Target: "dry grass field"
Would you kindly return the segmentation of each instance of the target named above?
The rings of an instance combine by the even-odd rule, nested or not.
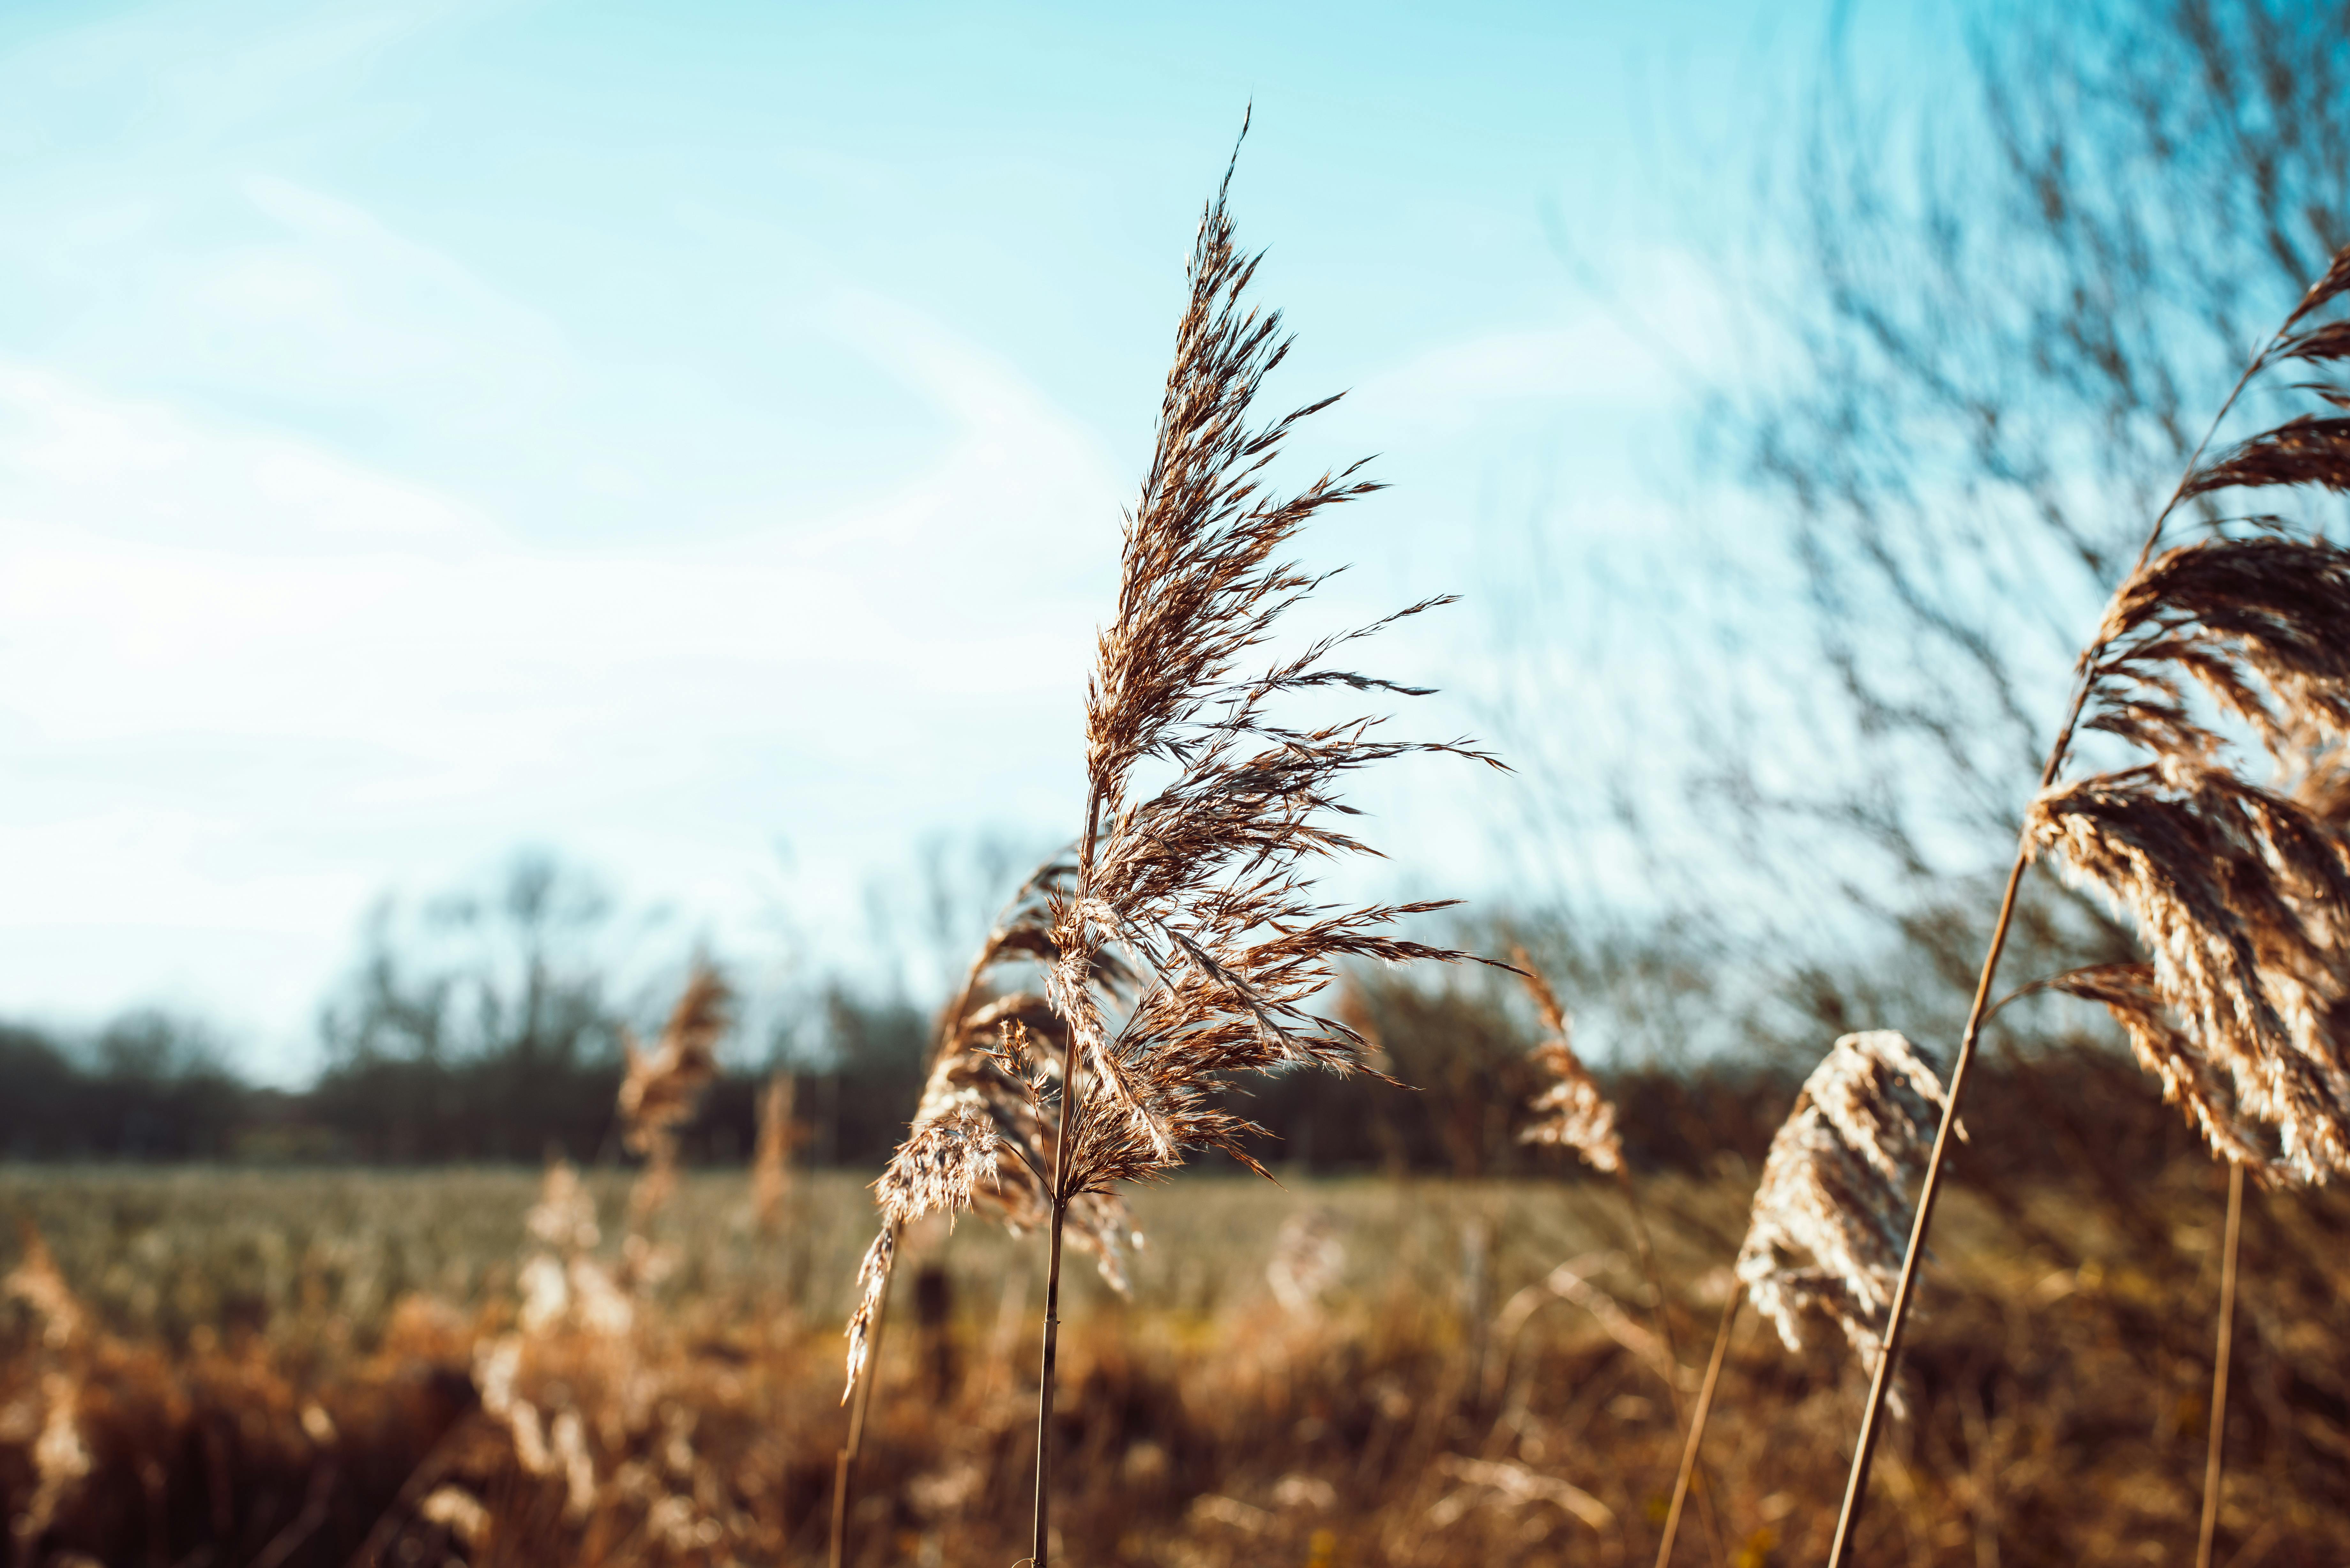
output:
[[[47,1241],[55,1273],[17,1256],[0,1331],[0,1468],[20,1563],[822,1563],[841,1411],[840,1336],[872,1208],[852,1177],[801,1174],[766,1232],[740,1174],[695,1173],[632,1238],[622,1172],[590,1176],[599,1232],[587,1247],[580,1208],[525,1228],[542,1183],[530,1172],[46,1169],[0,1176],[0,1201]],[[1072,1563],[1639,1563],[1652,1555],[1679,1447],[1616,1189],[1595,1182],[1259,1181],[1192,1176],[1134,1197],[1144,1231],[1128,1300],[1073,1270],[1062,1354],[1060,1542]],[[2199,1508],[2221,1186],[2208,1166],[2144,1192],[1953,1193],[1905,1376],[1911,1417],[1892,1429],[1860,1560],[1911,1565],[2177,1562]],[[912,1232],[902,1259],[849,1543],[851,1562],[1005,1564],[1022,1554],[1028,1521],[1042,1246],[972,1221]],[[2350,1205],[2325,1195],[2256,1196],[2249,1206],[2221,1562],[2280,1565],[2350,1560],[2350,1368],[2338,1345]],[[1832,1334],[1793,1355],[1750,1314],[1735,1337],[1707,1448],[1711,1521],[1683,1532],[1676,1561],[1747,1564],[1815,1561],[1825,1550],[1863,1386]],[[1700,1360],[1743,1223],[1752,1178],[1728,1171],[1713,1183],[1645,1183],[1684,1363]]]

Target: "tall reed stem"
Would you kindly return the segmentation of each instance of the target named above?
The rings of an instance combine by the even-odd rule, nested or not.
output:
[[[1052,1420],[1055,1403],[1059,1294],[1065,1223],[1070,1195],[1071,1149],[1080,1100],[1080,1033],[1077,1019],[1067,1019],[1068,1041],[1063,1058],[1062,1092],[1052,1180],[1046,1296],[1041,1353],[1035,1483],[1030,1568],[1047,1568],[1049,1546],[1049,1509],[1052,1464]],[[1079,854],[1076,898],[1080,908],[1090,888],[1092,868],[1100,820],[1101,794],[1097,786],[1090,792]]]
[[[1043,1331],[1037,1431],[1037,1459],[1030,1562],[1033,1568],[1047,1568],[1049,1542],[1049,1509],[1052,1467],[1052,1434],[1058,1325],[1057,1304],[1059,1293],[1066,1200],[1055,1198],[1048,1248],[1048,1269],[1045,1320]]]
[[[858,1457],[873,1389],[878,1375],[890,1287],[894,1282],[894,1265],[883,1282],[883,1293],[874,1314],[866,1365],[859,1375],[852,1406],[847,1439],[837,1456],[828,1550],[828,1568],[843,1568],[853,1469]],[[897,1227],[892,1226],[892,1257],[894,1261]]]
[[[1965,1081],[1976,1050],[1996,971],[2012,927],[2022,878],[2033,857],[2030,839],[2021,837],[1950,1081],[1943,1112],[1920,1193],[1882,1348],[1877,1361],[1826,1568],[1844,1568],[1865,1495],[1867,1478],[1934,1204],[1939,1195],[1947,1148],[1958,1119]],[[2152,558],[2168,518],[2186,497],[2202,455],[2223,421],[2298,314],[2251,358],[2191,455],[2177,486],[2153,523],[2126,583],[2137,576]],[[2091,691],[2093,671],[2106,647],[2100,639],[2085,649],[2080,659],[2069,710],[2048,753],[2038,788],[2043,792],[2055,781],[2067,758]]]
[[[2242,1163],[2230,1160],[2228,1205],[2224,1236],[2221,1288],[2203,1501],[2196,1568],[2210,1568],[2220,1495],[2224,1434],[2237,1279],[2244,1168]]]
[[[1744,1296],[1743,1287],[1734,1281],[1721,1320],[1690,1424],[1659,1550],[1656,1568],[1669,1568],[1686,1499],[1698,1466],[1702,1438],[1734,1323]]]
[[[1897,1366],[1908,1305],[1935,1202],[1939,1193],[1947,1147],[1956,1124],[1959,1105],[1976,1049],[1997,967],[2010,931],[2022,878],[2031,862],[2029,847],[2020,848],[2005,887],[2001,910],[1947,1089],[1947,1098],[1914,1216],[1902,1271],[1889,1311],[1888,1327],[1873,1372],[1868,1398],[1828,1561],[1829,1568],[1842,1568],[1859,1513],[1885,1406],[1885,1396]],[[2052,754],[2043,787],[2061,763],[2061,754]],[[2068,721],[2064,734],[2068,741],[2073,724]]]
[[[1675,1334],[1651,1236],[1629,1169],[1619,1162],[1617,1172],[1631,1221],[1637,1250],[1649,1289],[1656,1326],[1666,1351],[1670,1372],[1666,1379],[1668,1397],[1678,1430],[1686,1426],[1678,1379],[1681,1369]],[[1711,1489],[1700,1468],[1694,1481],[1701,1519],[1716,1565],[1726,1564],[1726,1554],[1711,1499]]]

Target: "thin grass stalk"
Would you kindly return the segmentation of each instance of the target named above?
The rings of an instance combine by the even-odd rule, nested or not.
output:
[[[1829,1568],[1842,1568],[1866,1482],[1906,1323],[1906,1316],[1935,1202],[1939,1194],[1946,1151],[1957,1124],[1959,1105],[1975,1053],[1993,981],[2011,929],[2023,875],[2032,861],[2028,847],[2020,851],[2008,878],[1998,919],[1947,1089],[1947,1098],[1922,1185],[1882,1348],[1873,1371],[1868,1398],[1828,1561]],[[2043,789],[2061,763],[2061,753],[2052,753],[2042,782]]]
[[[1056,855],[1024,882],[982,943],[952,1002],[939,1016],[925,1066],[925,1089],[908,1136],[876,1186],[886,1222],[859,1271],[860,1304],[850,1324],[849,1376],[843,1403],[854,1402],[852,1431],[861,1437],[900,1241],[910,1220],[930,1212],[973,1208],[982,1175],[969,1164],[941,1179],[937,1137],[944,1132],[949,1145],[967,1134],[966,1118],[973,1111],[993,1123],[999,1151],[1007,1140],[1017,1165],[984,1156],[1005,1224],[1018,1233],[1052,1222],[1051,1176],[1038,1162],[1050,1130],[1041,1123],[1008,1118],[1003,1083],[990,1084],[982,1069],[992,1064],[1000,1074],[1006,1064],[987,1044],[988,1036],[1024,1057],[1029,1038],[1019,1013],[1036,999],[1017,993],[974,1011],[992,972],[1014,957],[1040,960],[1037,898],[1047,894],[1066,868]],[[1117,1256],[1117,1232],[1131,1229],[1122,1205],[1109,1199],[1076,1209],[1076,1242],[1100,1254],[1106,1278],[1123,1293],[1123,1270]],[[848,1461],[837,1467],[835,1532],[845,1538],[856,1446],[852,1441]],[[1123,968],[1105,953],[1096,958],[1097,979],[1115,986]],[[1027,1094],[1029,1110],[1043,1112],[1024,1075],[1007,1092]]]
[[[828,1549],[828,1568],[843,1568],[847,1538],[847,1524],[854,1467],[859,1455],[874,1386],[877,1382],[890,1288],[894,1282],[894,1268],[883,1283],[881,1299],[871,1325],[868,1362],[861,1371],[854,1398],[847,1439],[837,1457]]]
[[[2230,1160],[2228,1206],[2225,1227],[2220,1300],[2203,1500],[2196,1568],[2210,1568],[2220,1502],[2230,1366],[2232,1340],[2244,1176],[2243,1163]]]
[[[1037,1426],[1037,1459],[1030,1563],[1033,1568],[1046,1568],[1049,1548],[1049,1510],[1052,1472],[1052,1425],[1055,1405],[1055,1384],[1059,1320],[1057,1314],[1066,1201],[1055,1200],[1048,1246],[1048,1265],[1045,1319],[1043,1329]]]
[[[1064,1230],[1069,1199],[1070,1154],[1081,1094],[1078,1050],[1074,1033],[1064,1055],[1059,1127],[1055,1143],[1052,1185],[1052,1212],[1048,1245],[1046,1294],[1041,1347],[1035,1482],[1030,1568],[1047,1568],[1049,1547],[1049,1501],[1052,1464],[1052,1421],[1055,1404],[1059,1295]],[[1097,787],[1090,789],[1078,858],[1077,896],[1081,900],[1089,889],[1101,814],[1101,793]]]
[[[2019,852],[2010,873],[1970,1010],[1947,1088],[1947,1099],[1921,1189],[1880,1355],[1876,1366],[1826,1568],[1844,1568],[1861,1507],[1924,1243],[1940,1187],[1946,1152],[1958,1120],[1964,1087],[1988,1011],[1991,992],[2012,926],[2022,878],[2033,857],[2033,845],[2027,835],[2020,835]],[[2297,317],[2299,312],[2251,358],[2190,456],[2178,483],[2151,526],[2126,581],[2136,577],[2153,557],[2166,524],[2189,493],[2206,449],[2250,383]],[[2053,784],[2066,759],[2091,692],[2094,668],[2106,647],[2101,639],[2083,653],[2068,712],[2049,751],[2038,787],[2043,792]]]
[[[1686,1419],[1678,1382],[1682,1366],[1650,1231],[1627,1167],[1619,1166],[1617,1174],[1627,1208],[1638,1257],[1648,1285],[1657,1330],[1665,1348],[1670,1371],[1665,1381],[1677,1431],[1685,1428]],[[1706,1477],[1700,1468],[1694,1481],[1702,1522],[1716,1565],[1725,1564],[1727,1558]]]
[[[1699,1462],[1701,1443],[1734,1323],[1745,1295],[1744,1288],[1734,1280],[1717,1332],[1689,1430],[1657,1557],[1655,1568],[1669,1568],[1683,1510]]]

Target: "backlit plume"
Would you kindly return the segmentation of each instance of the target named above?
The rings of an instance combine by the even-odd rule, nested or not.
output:
[[[2083,665],[2082,727],[2118,738],[2143,756],[2136,764],[2052,784],[2031,806],[2028,837],[2073,883],[2098,890],[2136,928],[2147,961],[2085,970],[2038,983],[2105,1004],[2125,1029],[2138,1056],[2221,1156],[2273,1180],[2317,1182],[2350,1168],[2350,848],[2342,833],[2338,756],[2350,730],[2350,554],[2315,529],[2281,517],[2221,515],[2208,501],[2199,536],[2161,550],[2160,528],[2116,596]],[[2253,488],[2309,487],[2350,492],[2350,420],[2305,414],[2255,435],[2189,473],[2180,500]],[[2304,375],[2350,358],[2350,322],[2314,320],[2350,285],[2350,252],[2344,253],[2246,373],[2247,383],[2281,366]],[[2337,408],[2350,406],[2345,388],[2323,383],[2295,388]],[[2271,759],[2265,781],[2245,776],[2245,752]]]
[[[645,1053],[629,1031],[621,1032],[627,1068],[616,1099],[626,1146],[647,1158],[647,1168],[629,1200],[632,1211],[641,1216],[660,1207],[675,1185],[677,1127],[692,1118],[706,1087],[717,1074],[716,1045],[730,1026],[726,1010],[732,996],[717,971],[706,965],[696,965],[655,1049]]]
[[[1866,1372],[1873,1369],[1901,1267],[1912,1213],[1912,1189],[1924,1174],[1944,1096],[1940,1082],[1898,1033],[1880,1031],[1844,1035],[1813,1073],[1770,1147],[1735,1272],[1755,1308],[1773,1322],[1790,1350],[1802,1346],[1804,1314],[1817,1312],[1837,1324]]]
[[[1040,1115],[1038,1080],[1058,1081],[1066,1033],[1042,996],[1020,988],[997,992],[998,982],[1024,966],[1032,972],[1052,962],[1051,897],[1066,887],[1075,867],[1062,855],[1045,862],[1017,891],[984,940],[958,994],[941,1015],[924,1094],[906,1138],[874,1187],[884,1224],[859,1270],[859,1303],[849,1327],[848,1385],[853,1390],[894,1265],[897,1231],[928,1213],[975,1210],[1018,1234],[1050,1222],[1049,1176],[1055,1155],[1055,1128]],[[1122,1293],[1127,1288],[1124,1246],[1140,1241],[1121,1198],[1097,1192],[1071,1204],[1067,1231],[1077,1245],[1094,1253],[1103,1278]],[[1114,950],[1097,955],[1096,983],[1114,996],[1124,994],[1129,976]]]
[[[1087,701],[1087,813],[1074,885],[1055,904],[1048,1001],[1067,1024],[1079,1078],[1065,1190],[1071,1197],[1171,1170],[1190,1149],[1222,1148],[1246,1164],[1249,1127],[1216,1091],[1234,1074],[1308,1064],[1345,1074],[1367,1069],[1367,1043],[1344,1023],[1308,1011],[1344,960],[1462,959],[1466,955],[1388,936],[1390,922],[1443,904],[1330,906],[1314,889],[1315,862],[1367,847],[1340,830],[1339,786],[1354,771],[1405,754],[1440,752],[1492,763],[1466,745],[1386,740],[1372,715],[1299,727],[1284,712],[1291,700],[1329,691],[1419,696],[1423,691],[1330,666],[1330,656],[1393,621],[1449,602],[1431,597],[1359,631],[1325,638],[1254,669],[1282,617],[1324,580],[1281,556],[1310,519],[1378,489],[1349,466],[1284,495],[1264,473],[1299,422],[1335,401],[1328,398],[1263,423],[1252,419],[1258,389],[1289,350],[1278,315],[1243,303],[1258,261],[1236,250],[1227,204],[1230,173],[1201,221],[1150,464],[1124,532],[1117,614],[1100,635]],[[1092,980],[1097,955],[1115,944],[1140,973],[1140,993],[1120,1017],[1107,1011]]]
[[[1572,1048],[1570,1024],[1554,992],[1521,947],[1514,954],[1516,967],[1535,1004],[1547,1036],[1530,1054],[1554,1079],[1530,1104],[1538,1119],[1521,1133],[1521,1141],[1571,1147],[1592,1168],[1605,1174],[1618,1174],[1625,1168],[1615,1106]]]

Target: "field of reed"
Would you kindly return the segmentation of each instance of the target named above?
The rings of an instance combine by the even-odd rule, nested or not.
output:
[[[16,1251],[0,1334],[0,1475],[23,1563],[816,1563],[825,1560],[840,1407],[839,1351],[870,1201],[848,1175],[802,1173],[763,1223],[742,1173],[691,1174],[651,1222],[630,1232],[627,1178],[600,1172],[550,1205],[531,1172],[144,1171],[113,1168],[10,1171],[0,1194],[49,1261]],[[1680,1449],[1621,1192],[1605,1183],[1321,1179],[1273,1189],[1250,1178],[1188,1177],[1133,1199],[1149,1243],[1133,1256],[1130,1296],[1073,1274],[1056,1412],[1066,1487],[1054,1517],[1069,1562],[1142,1564],[1639,1563],[1654,1553]],[[2173,1562],[2198,1511],[2222,1200],[2213,1172],[2184,1167],[2120,1206],[2093,1189],[1953,1195],[1938,1232],[1932,1302],[1908,1354],[1908,1419],[1894,1427],[1859,1550],[1873,1563],[2013,1564]],[[1039,1250],[970,1220],[910,1231],[852,1511],[848,1562],[1003,1564],[1025,1549],[1033,1466]],[[2251,1201],[2222,1537],[2235,1563],[2332,1564],[2350,1554],[2350,1364],[2338,1350],[2340,1303],[2350,1291],[2350,1207],[2329,1196]],[[1733,1336],[1707,1446],[1711,1524],[1694,1519],[1679,1560],[1755,1565],[1819,1558],[1864,1383],[1825,1338],[1791,1355],[1765,1324]],[[1718,1314],[1754,1178],[1641,1184],[1679,1339],[1695,1346]]]

